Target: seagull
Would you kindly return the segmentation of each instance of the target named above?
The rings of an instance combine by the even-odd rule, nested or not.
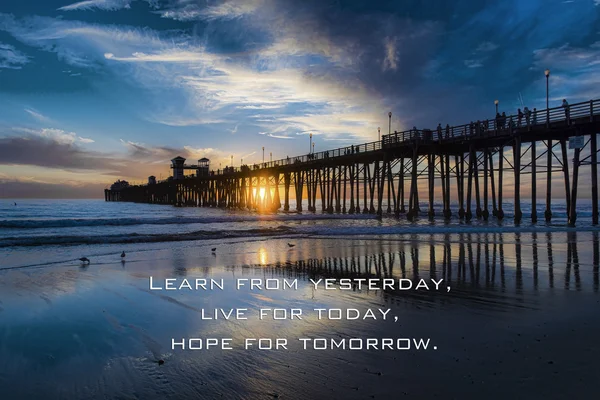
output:
[[[124,251],[121,253],[121,258],[125,258],[126,255]]]
[[[84,257],[78,259],[84,263],[88,263],[89,265],[90,261],[88,258]]]
[[[295,244],[287,243],[287,245],[291,248],[295,246]]]
[[[213,253],[216,252],[217,248],[212,248],[211,250]]]

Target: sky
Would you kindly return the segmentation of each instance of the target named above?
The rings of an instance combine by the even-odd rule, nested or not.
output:
[[[0,8],[0,197],[103,197],[103,189],[119,178],[141,183],[150,175],[167,178],[170,160],[179,154],[192,162],[206,156],[214,169],[232,164],[261,162],[263,145],[267,161],[308,153],[311,132],[316,151],[377,140],[377,127],[387,134],[388,112],[392,110],[392,130],[436,127],[438,123],[456,125],[493,117],[495,99],[509,115],[522,105],[545,109],[546,93],[544,70],[550,68],[550,106],[558,106],[563,97],[573,103],[600,97],[600,0],[301,0],[5,0]]]

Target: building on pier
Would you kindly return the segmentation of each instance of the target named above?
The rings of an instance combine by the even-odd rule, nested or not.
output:
[[[148,179],[148,185],[155,185],[156,183],[156,177],[154,176],[149,176]]]
[[[184,178],[184,164],[186,160],[186,159],[180,156],[178,156],[171,160],[172,164],[173,174],[173,179],[179,180]]]
[[[210,159],[206,158],[202,158],[198,160],[197,175],[197,177],[205,177],[209,176]]]
[[[118,180],[112,184],[110,190],[113,191],[119,191],[130,186],[128,181],[122,180]]]

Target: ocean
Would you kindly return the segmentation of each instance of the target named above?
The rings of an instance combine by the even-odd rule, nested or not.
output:
[[[544,205],[538,204],[539,223],[531,224],[529,205],[523,203],[523,223],[514,225],[510,204],[504,204],[505,220],[444,221],[441,216],[431,221],[424,212],[417,221],[362,214],[283,213],[263,214],[245,211],[82,200],[16,200],[0,200],[0,391],[11,399],[176,399],[475,398],[498,399],[522,397],[552,399],[594,397],[591,383],[600,378],[596,363],[599,355],[598,336],[600,233],[591,222],[591,203],[579,200],[577,228],[567,227],[564,203],[554,202],[552,223],[543,221]],[[409,290],[361,286],[361,279],[386,280],[399,285],[414,282]],[[250,286],[250,282],[295,282],[295,287],[279,291]],[[287,349],[260,349],[260,339],[287,340]],[[194,285],[212,280],[223,283],[224,289],[205,290]],[[246,310],[249,319],[224,318],[232,310]],[[320,318],[314,310],[332,310],[334,318]],[[286,318],[268,317],[274,309],[287,310]],[[341,290],[341,278],[355,282],[351,290]],[[290,309],[301,310],[303,319],[287,318]],[[158,287],[178,286],[180,290],[153,290],[148,278]],[[382,350],[383,339],[392,340],[395,346]],[[220,347],[227,338],[233,343],[232,351]],[[331,290],[323,290],[325,280],[332,281]],[[206,349],[209,338],[220,344]],[[418,343],[428,343],[427,349],[417,349]],[[377,347],[365,348],[368,338]],[[172,344],[185,343],[185,350]]]

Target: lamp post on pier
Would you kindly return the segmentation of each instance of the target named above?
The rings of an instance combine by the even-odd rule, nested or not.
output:
[[[548,69],[546,69],[544,73],[545,73],[546,81],[546,100],[547,118],[547,123],[549,123],[549,82],[550,70]]]
[[[499,102],[500,101],[496,100],[494,101],[496,114],[498,114],[498,108]]]
[[[314,145],[312,143],[312,133],[310,133],[309,136],[310,141],[309,144],[309,154],[313,148],[314,150]]]
[[[378,127],[378,140],[381,141],[381,129],[382,128]]]
[[[264,165],[264,154],[265,148],[263,145],[262,150],[262,161]]]
[[[312,143],[312,153],[314,154],[315,143]]]
[[[388,133],[391,134],[391,122],[392,114],[391,110],[388,114],[389,120],[389,129]]]
[[[270,162],[272,162],[272,152],[270,152]]]
[[[233,160],[234,156],[232,154],[231,157],[231,165],[230,163],[231,167],[233,167]]]

